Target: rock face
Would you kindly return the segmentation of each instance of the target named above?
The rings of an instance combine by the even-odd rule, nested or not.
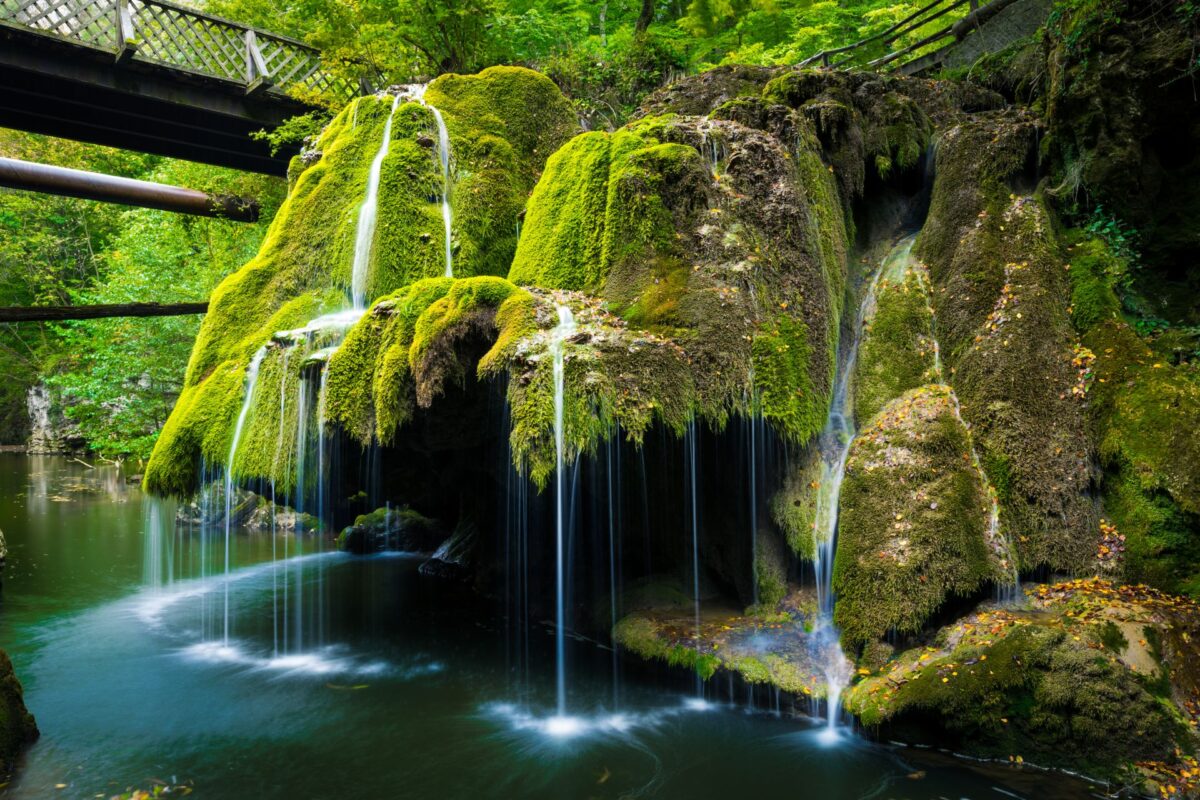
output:
[[[78,425],[67,418],[57,395],[52,389],[42,384],[37,384],[29,389],[26,402],[30,424],[30,432],[26,447],[29,454],[46,455],[69,454],[84,451],[86,443],[80,434]]]
[[[24,748],[38,738],[39,732],[34,718],[26,709],[23,698],[23,690],[13,670],[13,666],[7,655],[0,651],[0,769],[6,775],[12,771],[17,757]]]
[[[971,124],[953,127],[940,138],[930,214],[917,245],[917,253],[929,265],[942,354],[961,404],[963,416],[971,425],[986,473],[1000,500],[1001,525],[1016,541],[1021,569],[1030,570],[1042,565],[1065,571],[1090,569],[1094,556],[1098,522],[1094,505],[1087,499],[1095,481],[1093,447],[1085,425],[1084,404],[1074,389],[1080,375],[1072,363],[1076,341],[1070,323],[1067,275],[1044,201],[1035,195],[1017,191],[1033,154],[1037,123],[1030,115],[1007,113],[981,116]]]

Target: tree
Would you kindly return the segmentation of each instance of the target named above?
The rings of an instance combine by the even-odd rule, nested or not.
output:
[[[638,33],[643,33],[648,29],[654,18],[655,6],[654,0],[642,0],[640,12],[635,25],[635,31]]]

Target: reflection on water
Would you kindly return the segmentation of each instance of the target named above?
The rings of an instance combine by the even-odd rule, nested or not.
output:
[[[555,718],[554,636],[532,640],[531,697],[514,693],[503,623],[465,589],[418,575],[416,558],[312,553],[304,581],[324,580],[326,640],[307,650],[280,653],[272,626],[276,577],[270,554],[283,548],[266,533],[242,534],[227,584],[240,622],[229,642],[203,640],[200,609],[206,593],[226,590],[219,582],[179,580],[157,589],[144,587],[141,495],[111,467],[90,469],[61,459],[12,457],[0,459],[0,520],[11,550],[0,609],[0,643],[12,656],[43,734],[4,796],[14,798],[109,796],[130,787],[189,782],[200,798],[719,798],[788,796],[822,798],[1069,798],[1087,796],[1076,784],[1026,771],[984,771],[965,762],[881,747],[848,737],[829,749],[816,740],[822,728],[729,704],[696,702],[689,691],[665,690],[640,671],[622,687],[622,707],[612,709],[611,654],[572,640],[571,719]]]

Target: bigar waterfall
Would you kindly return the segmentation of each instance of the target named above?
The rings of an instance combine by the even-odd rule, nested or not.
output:
[[[270,688],[285,676],[314,676],[346,703],[388,681],[454,681],[488,687],[473,713],[532,753],[599,741],[644,762],[598,762],[589,783],[635,793],[664,780],[647,741],[685,726],[765,719],[839,763],[873,740],[929,745],[1007,764],[1033,763],[1111,778],[1122,764],[1164,762],[1190,735],[1179,687],[1194,622],[1155,589],[1115,587],[1114,531],[1095,439],[1098,411],[1120,415],[1135,373],[1170,379],[1112,317],[1085,318],[1093,296],[1073,283],[1087,266],[1039,187],[1044,122],[970,83],[828,71],[722,67],[655,92],[624,128],[586,132],[553,82],[526,68],[496,67],[356,99],[292,162],[287,196],[258,255],[216,289],[189,363],[185,386],[147,467],[146,586],[137,615],[203,668],[240,670]],[[1103,444],[1125,505],[1183,490],[1131,438]],[[465,672],[431,643],[458,623],[494,643],[494,671]],[[377,611],[442,632],[373,647]],[[1104,358],[1136,350],[1121,373],[1097,375]]]

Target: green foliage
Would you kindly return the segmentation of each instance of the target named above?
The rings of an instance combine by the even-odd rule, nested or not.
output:
[[[330,115],[322,110],[315,110],[310,112],[292,117],[270,131],[258,131],[251,134],[252,138],[266,142],[270,147],[273,156],[285,147],[302,145],[306,141],[314,141],[331,119]]]

